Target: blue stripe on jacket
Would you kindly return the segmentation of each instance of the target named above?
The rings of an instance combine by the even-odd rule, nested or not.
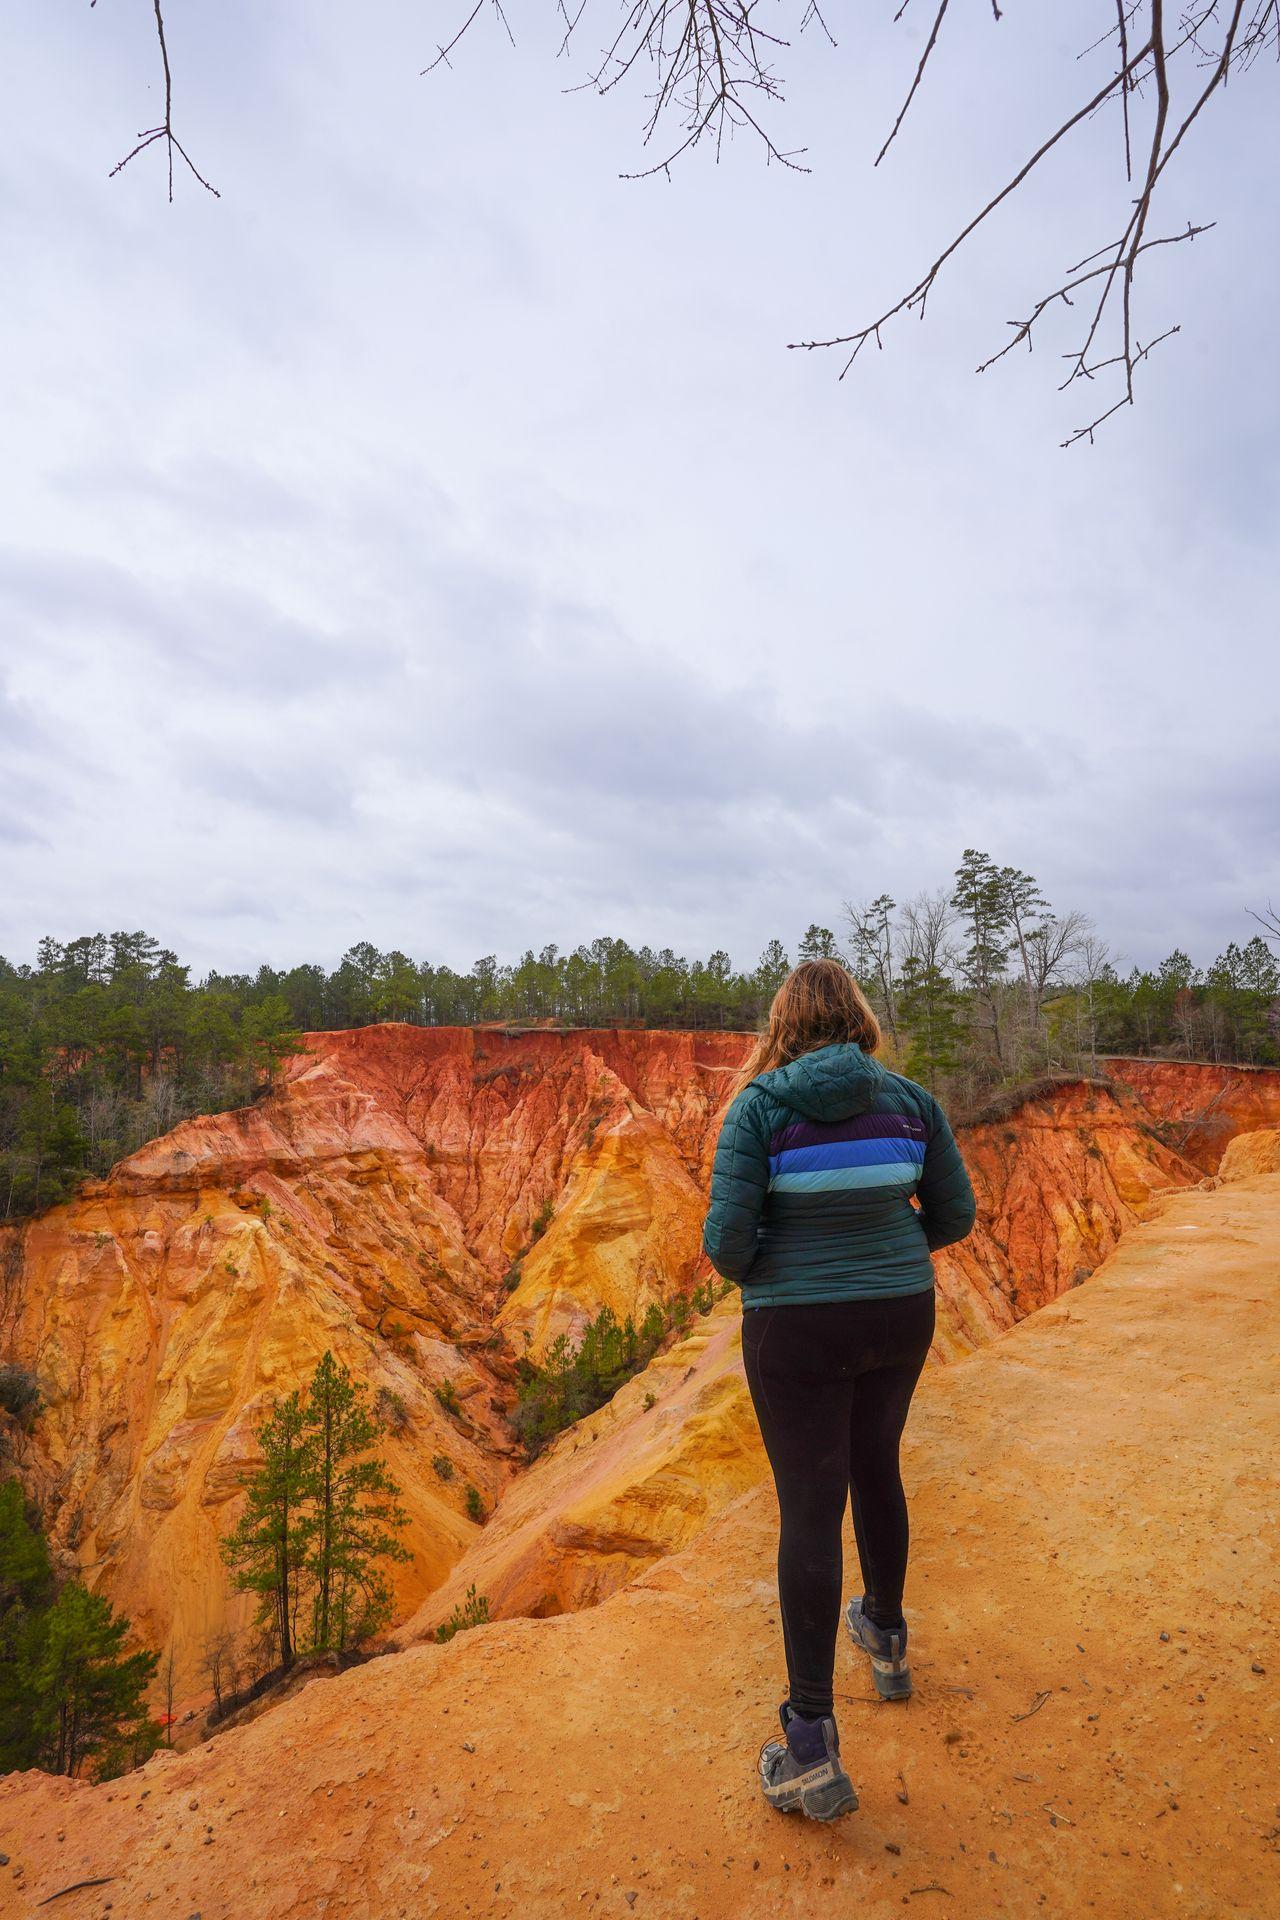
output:
[[[893,1138],[865,1138],[791,1147],[769,1156],[770,1175],[774,1180],[778,1175],[838,1168],[847,1168],[892,1163],[906,1163],[918,1170],[924,1165],[925,1143],[899,1135]]]
[[[812,1193],[845,1190],[870,1190],[889,1187],[910,1191],[918,1180],[919,1166],[898,1161],[871,1165],[822,1168],[804,1172],[781,1173],[772,1177],[769,1183],[769,1191],[777,1193]]]

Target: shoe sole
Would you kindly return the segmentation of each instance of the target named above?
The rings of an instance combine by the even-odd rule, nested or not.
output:
[[[761,1764],[761,1783],[764,1796],[770,1805],[782,1812],[800,1811],[809,1818],[824,1821],[832,1820],[857,1809],[859,1803],[855,1789],[847,1774],[828,1760],[775,1788],[765,1777],[763,1758]]]
[[[913,1684],[906,1655],[895,1660],[887,1659],[874,1653],[862,1639],[855,1625],[850,1601],[844,1616],[846,1628],[854,1645],[866,1654],[871,1664],[873,1680],[879,1697],[885,1700],[905,1700],[913,1693]]]

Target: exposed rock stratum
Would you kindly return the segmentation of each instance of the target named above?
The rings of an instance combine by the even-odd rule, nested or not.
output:
[[[28,1774],[0,1781],[0,1908],[16,1916],[78,1883],[52,1911],[127,1920],[200,1913],[202,1920],[413,1920],[496,1913],[551,1920],[571,1914],[758,1920],[813,1914],[1095,1915],[1098,1920],[1263,1920],[1275,1912],[1277,1675],[1273,1455],[1280,1415],[1280,1173],[1253,1173],[1166,1196],[1083,1285],[1030,1313],[1006,1335],[925,1374],[913,1409],[903,1464],[912,1502],[913,1558],[908,1593],[917,1693],[906,1708],[879,1702],[847,1642],[837,1652],[837,1715],[860,1810],[829,1829],[775,1813],[759,1797],[754,1763],[785,1689],[774,1575],[777,1509],[770,1481],[739,1490],[687,1545],[640,1571],[600,1605],[550,1619],[505,1619],[314,1682],[254,1723],[101,1787]],[[721,1334],[703,1327],[702,1364]],[[851,1528],[845,1566],[857,1579]]]
[[[234,1522],[259,1420],[271,1399],[306,1378],[327,1345],[370,1384],[388,1421],[386,1451],[410,1512],[411,1563],[395,1573],[401,1639],[430,1633],[474,1579],[494,1615],[566,1613],[600,1601],[690,1541],[767,1471],[742,1373],[736,1291],[525,1472],[508,1424],[519,1354],[541,1357],[559,1332],[574,1338],[602,1305],[639,1317],[707,1277],[698,1252],[707,1176],[729,1071],[742,1058],[744,1035],[608,1031],[379,1028],[311,1035],[276,1092],[247,1109],[189,1121],[139,1151],[71,1202],[0,1238],[2,1354],[36,1370],[47,1407],[19,1465],[45,1510],[58,1557],[129,1613],[147,1644],[174,1653],[180,1703],[204,1698],[203,1650],[227,1620],[244,1621],[246,1601],[229,1595],[218,1543]],[[1246,1077],[1237,1115],[1232,1086],[1160,1062],[1159,1098],[1182,1105],[1158,1127],[1137,1092],[1153,1083],[1149,1063],[1109,1062],[1109,1082],[1060,1082],[961,1135],[979,1199],[979,1228],[938,1259],[940,1360],[978,1348],[1086,1278],[1165,1191],[1200,1179],[1208,1150],[1185,1154],[1186,1117],[1210,1102],[1218,1134],[1262,1124],[1280,1099],[1280,1075]],[[488,1525],[466,1516],[467,1484],[481,1492]],[[461,1412],[449,1412],[436,1395],[451,1385]],[[441,1455],[455,1463],[447,1482],[431,1464]]]

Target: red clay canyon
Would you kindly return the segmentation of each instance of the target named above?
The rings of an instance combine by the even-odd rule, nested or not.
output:
[[[408,1640],[443,1618],[469,1578],[488,1594],[493,1615],[566,1611],[606,1597],[644,1566],[680,1548],[766,1470],[742,1377],[735,1291],[609,1403],[524,1471],[507,1424],[518,1354],[540,1356],[559,1331],[575,1336],[603,1304],[638,1318],[706,1276],[698,1247],[707,1175],[726,1082],[745,1045],[740,1034],[432,1029],[393,1026],[313,1035],[275,1093],[250,1108],[184,1123],[42,1218],[0,1236],[4,1354],[36,1371],[48,1405],[20,1466],[43,1502],[58,1554],[129,1613],[149,1644],[175,1651],[182,1698],[200,1696],[202,1649],[243,1600],[229,1598],[218,1544],[238,1513],[238,1486],[264,1406],[305,1377],[328,1345],[395,1411],[385,1446],[411,1515],[412,1563],[397,1572],[397,1602]],[[1160,1192],[1197,1182],[1231,1134],[1265,1124],[1280,1112],[1280,1074],[1114,1061],[1105,1082],[1055,1084],[962,1134],[981,1209],[975,1235],[939,1258],[939,1359],[980,1347],[1091,1274]],[[465,1513],[465,1486],[477,1486],[490,1519],[481,1526]],[[433,1390],[451,1382],[462,1412],[446,1412]],[[457,1468],[446,1484],[429,1464],[441,1453]]]

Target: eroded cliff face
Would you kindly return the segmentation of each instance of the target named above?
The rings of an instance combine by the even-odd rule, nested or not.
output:
[[[1219,1182],[1230,1182],[1267,1174],[1280,1173],[1280,1129],[1261,1129],[1241,1135],[1230,1142],[1219,1165],[1217,1177]]]
[[[978,1226],[966,1240],[941,1252],[934,1261],[943,1316],[938,1349],[945,1355],[983,1342],[1086,1278],[1112,1251],[1125,1228],[1148,1216],[1156,1195],[1198,1179],[1198,1168],[1156,1134],[1140,1101],[1124,1087],[1070,1081],[1024,1103],[1005,1117],[961,1130],[961,1145],[978,1201]]]
[[[21,1465],[44,1503],[58,1551],[130,1613],[148,1644],[176,1652],[182,1693],[201,1694],[200,1654],[225,1619],[244,1620],[245,1602],[229,1598],[218,1542],[234,1523],[257,1424],[271,1400],[307,1378],[326,1346],[370,1383],[388,1423],[386,1450],[410,1511],[412,1564],[396,1572],[397,1603],[412,1636],[434,1628],[474,1579],[494,1614],[567,1612],[604,1598],[649,1563],[683,1546],[766,1468],[742,1371],[737,1290],[602,1408],[523,1471],[505,1417],[515,1398],[515,1358],[579,1330],[604,1305],[637,1318],[707,1274],[699,1249],[706,1180],[728,1076],[746,1044],[740,1035],[379,1028],[313,1036],[274,1095],[243,1111],[190,1121],[140,1151],[73,1201],[3,1239],[3,1353],[37,1372],[48,1404]],[[1069,1083],[961,1137],[981,1206],[975,1235],[938,1259],[940,1360],[980,1346],[1090,1273],[1163,1189],[1196,1181],[1199,1169],[1158,1138],[1132,1092]],[[468,1483],[494,1513],[482,1529],[464,1513]],[[463,1410],[452,1416],[435,1396],[449,1381]],[[448,1482],[431,1465],[441,1455],[456,1465]]]
[[[786,1682],[775,1576],[777,1509],[771,1486],[747,1487],[686,1549],[645,1568],[607,1603],[550,1620],[506,1619],[311,1683],[255,1722],[100,1787],[31,1773],[0,1780],[6,1912],[283,1920],[518,1913],[525,1920],[580,1914],[743,1920],[816,1912],[894,1920],[905,1911],[973,1916],[1091,1915],[1091,1920],[1259,1920],[1276,1912],[1275,1676],[1280,1650],[1274,1595],[1274,1487],[1266,1450],[1279,1432],[1280,1175],[1177,1194],[1087,1283],[957,1364],[927,1371],[907,1430],[904,1466],[913,1504],[908,1602],[915,1690],[909,1709],[884,1707],[843,1631],[836,1650],[836,1716],[860,1808],[831,1829],[779,1815],[762,1801],[755,1764],[761,1741],[777,1737]],[[846,1592],[858,1591],[852,1525],[845,1519]]]
[[[1280,1069],[1112,1056],[1102,1061],[1103,1072],[1135,1093],[1163,1138],[1204,1172],[1214,1173],[1229,1142],[1237,1135],[1260,1129],[1280,1127]]]
[[[685,1546],[746,1484],[770,1476],[741,1363],[741,1299],[735,1288],[685,1339],[657,1358],[604,1407],[560,1436],[508,1491],[490,1523],[396,1637],[406,1644],[431,1635],[475,1583],[495,1616],[573,1611],[622,1587],[645,1565]],[[960,1140],[979,1204],[979,1223],[967,1240],[937,1256],[938,1318],[933,1360],[951,1359],[985,1344],[1080,1283],[1111,1254],[1125,1230],[1154,1211],[1162,1194],[1198,1181],[1198,1170],[1153,1136],[1138,1101],[1123,1089],[1067,1082],[998,1121],[962,1130]]]
[[[44,1505],[60,1558],[106,1589],[151,1646],[174,1650],[180,1693],[202,1691],[201,1654],[226,1621],[244,1624],[248,1603],[230,1596],[218,1544],[239,1514],[239,1482],[256,1457],[254,1432],[270,1402],[306,1379],[327,1346],[369,1384],[388,1423],[386,1451],[409,1508],[411,1564],[394,1574],[401,1615],[441,1581],[479,1528],[464,1512],[468,1483],[490,1511],[516,1468],[505,1412],[513,1402],[514,1353],[539,1354],[559,1330],[573,1334],[608,1301],[620,1316],[689,1287],[697,1258],[702,1203],[697,1174],[740,1037],[432,1031],[387,1027],[312,1037],[275,1094],[250,1108],[186,1122],[23,1230],[0,1233],[0,1330],[4,1356],[34,1369],[46,1408],[18,1463]],[[453,1416],[435,1397],[448,1382],[462,1408]],[[524,1253],[521,1286],[508,1293],[503,1278]],[[456,1469],[446,1482],[431,1463],[443,1455]]]

